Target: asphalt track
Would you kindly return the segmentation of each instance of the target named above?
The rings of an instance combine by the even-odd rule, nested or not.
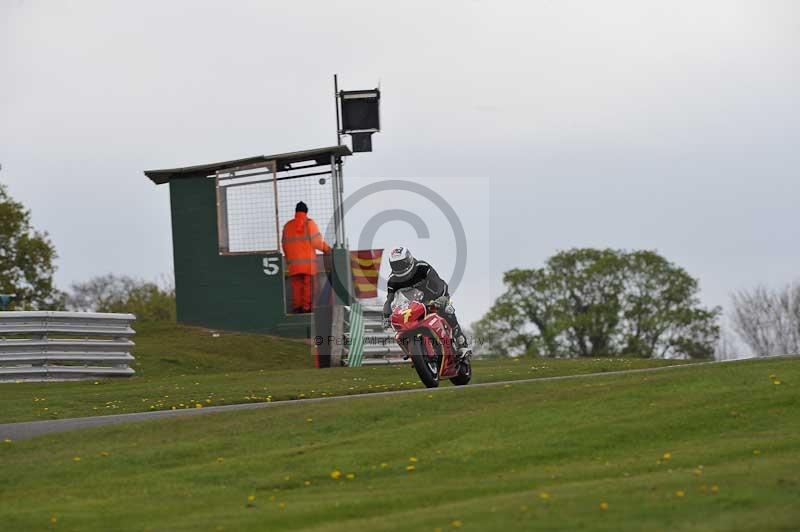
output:
[[[461,391],[485,387],[527,384],[565,380],[570,380],[673,370],[705,365],[734,363],[752,359],[705,362],[629,370],[514,380],[473,384],[461,387],[450,386],[432,389],[421,388],[417,389],[367,393],[341,396],[219,406],[196,409],[172,410],[51,420],[0,424],[0,439],[23,440],[54,433],[72,431],[116,424],[181,417],[185,417],[254,409],[273,408],[323,402],[352,400],[420,393],[433,393],[445,391]],[[759,359],[796,357],[800,355],[778,355]]]

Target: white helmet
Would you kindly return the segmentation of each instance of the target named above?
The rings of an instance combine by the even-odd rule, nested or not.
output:
[[[393,276],[393,277],[399,281],[403,281],[409,278],[412,274],[416,261],[409,250],[402,246],[396,246],[391,251],[389,260]]]

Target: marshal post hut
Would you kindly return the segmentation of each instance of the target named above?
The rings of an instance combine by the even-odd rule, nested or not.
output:
[[[318,255],[317,304],[349,303],[341,299],[351,292],[349,285],[341,291],[331,289],[331,271],[338,273],[332,277],[351,283],[349,257],[345,245],[343,213],[341,207],[343,199],[341,169],[343,158],[352,154],[346,145],[176,168],[144,171],[145,175],[157,185],[168,184],[170,196],[177,318],[180,323],[220,329],[264,333],[292,337],[310,337],[312,325],[311,314],[291,314],[288,306],[290,285],[287,281],[285,263],[281,250],[281,233],[283,225],[293,218],[296,203],[302,201],[309,206],[308,216],[316,221],[325,239],[334,249],[330,255]]]

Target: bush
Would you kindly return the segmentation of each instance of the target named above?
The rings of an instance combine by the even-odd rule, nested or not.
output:
[[[170,283],[165,283],[161,286],[154,282],[141,280],[126,276],[117,276],[112,274],[95,277],[83,283],[73,283],[67,299],[67,306],[70,310],[98,312],[132,313],[141,321],[176,321],[176,307],[174,286]]]

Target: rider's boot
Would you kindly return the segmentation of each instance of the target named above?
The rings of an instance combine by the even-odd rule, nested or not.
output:
[[[467,340],[463,333],[459,330],[456,337],[456,342],[457,358],[458,362],[469,362],[470,358],[472,355],[472,350],[469,348]]]

